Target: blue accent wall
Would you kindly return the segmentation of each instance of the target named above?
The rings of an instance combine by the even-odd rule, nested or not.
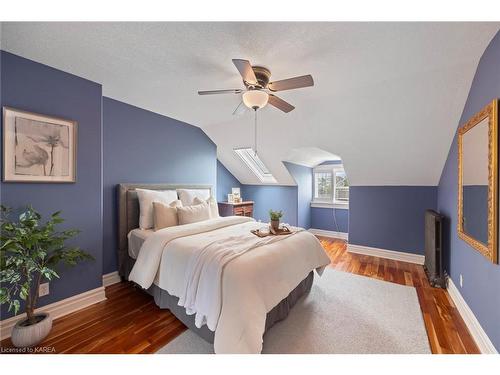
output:
[[[242,199],[254,201],[254,219],[269,222],[269,209],[278,210],[282,210],[284,214],[282,221],[292,225],[298,225],[307,229],[310,227],[310,200],[312,192],[312,181],[311,168],[306,167],[291,163],[284,162],[285,166],[289,171],[296,182],[298,186],[262,185],[245,185],[240,183],[227,169],[219,160],[217,163],[217,197],[219,201],[227,201],[227,194],[231,192],[231,187],[241,187]]]
[[[426,209],[435,209],[437,202],[437,187],[433,186],[350,186],[349,222],[349,243],[371,247],[420,254],[424,254],[424,214]]]
[[[349,209],[327,208],[311,207],[311,228],[330,231],[348,233],[349,231]]]
[[[241,189],[241,184],[218,159],[217,162],[217,200],[220,202],[227,201],[227,194],[231,193],[233,187],[240,187]]]
[[[311,228],[311,209],[310,204],[312,196],[312,168],[288,162],[284,162],[284,164],[294,179],[297,185],[297,226],[307,229]]]
[[[103,97],[103,136],[104,216],[103,239],[104,246],[103,269],[105,274],[117,270],[117,212],[116,185],[120,183],[140,182],[145,183],[192,183],[209,184],[215,187],[217,183],[217,169],[216,146],[201,129],[183,122],[105,97]]]
[[[60,268],[61,279],[55,279],[50,284],[50,294],[39,299],[39,307],[101,286],[102,282],[102,192],[101,165],[102,161],[101,112],[102,89],[101,85],[15,55],[2,51],[0,56],[1,60],[1,105],[38,113],[74,120],[78,122],[77,173],[76,183],[51,184],[47,183],[1,183],[1,204],[16,208],[30,204],[45,216],[59,210],[66,221],[62,227],[82,230],[73,243],[92,254],[96,261],[82,263],[73,268]],[[2,320],[11,315],[2,308]]]
[[[278,210],[283,210],[284,216],[281,221],[293,225],[297,225],[297,188],[296,186],[242,185],[242,196],[244,200],[254,200],[254,219],[269,223],[269,209]]]
[[[445,243],[447,271],[467,303],[472,310],[498,351],[500,351],[500,325],[499,321],[500,301],[500,266],[492,263],[457,236],[457,186],[458,182],[457,149],[457,135],[455,134],[441,177],[438,190],[438,210],[447,217],[447,230],[443,239]],[[485,51],[480,61],[460,120],[460,124],[466,123],[472,116],[495,98],[500,98],[500,33],[497,33]],[[464,281],[462,289],[459,282],[461,273]]]

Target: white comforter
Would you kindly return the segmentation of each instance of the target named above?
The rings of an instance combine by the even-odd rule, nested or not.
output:
[[[314,269],[320,273],[330,261],[318,240],[310,233],[301,231],[292,235],[267,237],[262,239],[250,234],[250,230],[264,225],[246,217],[225,217],[187,225],[163,229],[150,236],[145,242],[129,278],[145,288],[150,287],[154,280],[159,287],[180,298],[179,305],[186,307],[187,313],[196,314],[196,325],[207,324],[215,333],[214,349],[216,353],[261,353],[266,314],[285,297]]]

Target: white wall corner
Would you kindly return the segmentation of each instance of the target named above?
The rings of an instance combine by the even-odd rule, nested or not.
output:
[[[479,349],[482,354],[498,354],[498,352],[479,322],[461,294],[459,290],[455,285],[450,277],[447,278],[447,289],[450,296],[457,308],[463,320]]]
[[[311,228],[307,230],[315,235],[320,236],[331,238],[341,239],[342,240],[348,240],[348,233],[325,230]]]
[[[102,275],[103,282],[103,286],[105,287],[121,282],[121,279],[118,273],[118,271],[115,271],[110,273]]]
[[[42,312],[46,312],[51,315],[52,319],[56,319],[94,304],[106,300],[105,292],[105,288],[102,286],[88,291],[53,303],[36,309],[34,313]],[[13,327],[17,321],[25,317],[26,313],[23,313],[7,319],[0,321],[0,340],[10,337]]]
[[[423,265],[426,258],[422,255],[403,252],[383,249],[352,244],[348,243],[347,248],[348,252],[377,257],[389,259],[399,261],[417,264]]]

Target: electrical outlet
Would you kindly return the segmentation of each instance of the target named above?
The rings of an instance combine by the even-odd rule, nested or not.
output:
[[[462,289],[463,285],[463,277],[461,273],[459,278],[460,286]]]
[[[39,297],[41,297],[49,294],[49,284],[48,282],[46,283],[40,284],[39,289]]]

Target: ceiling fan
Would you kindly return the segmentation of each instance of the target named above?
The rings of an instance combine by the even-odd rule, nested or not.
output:
[[[312,86],[314,82],[311,75],[305,75],[277,81],[270,82],[271,71],[265,67],[259,66],[252,66],[248,60],[238,59],[233,59],[232,61],[242,77],[245,89],[230,89],[218,90],[198,91],[198,95],[227,94],[242,94],[242,100],[233,113],[233,115],[241,113],[247,107],[256,110],[262,108],[268,104],[277,108],[286,113],[292,111],[295,107],[272,93],[276,92]]]

